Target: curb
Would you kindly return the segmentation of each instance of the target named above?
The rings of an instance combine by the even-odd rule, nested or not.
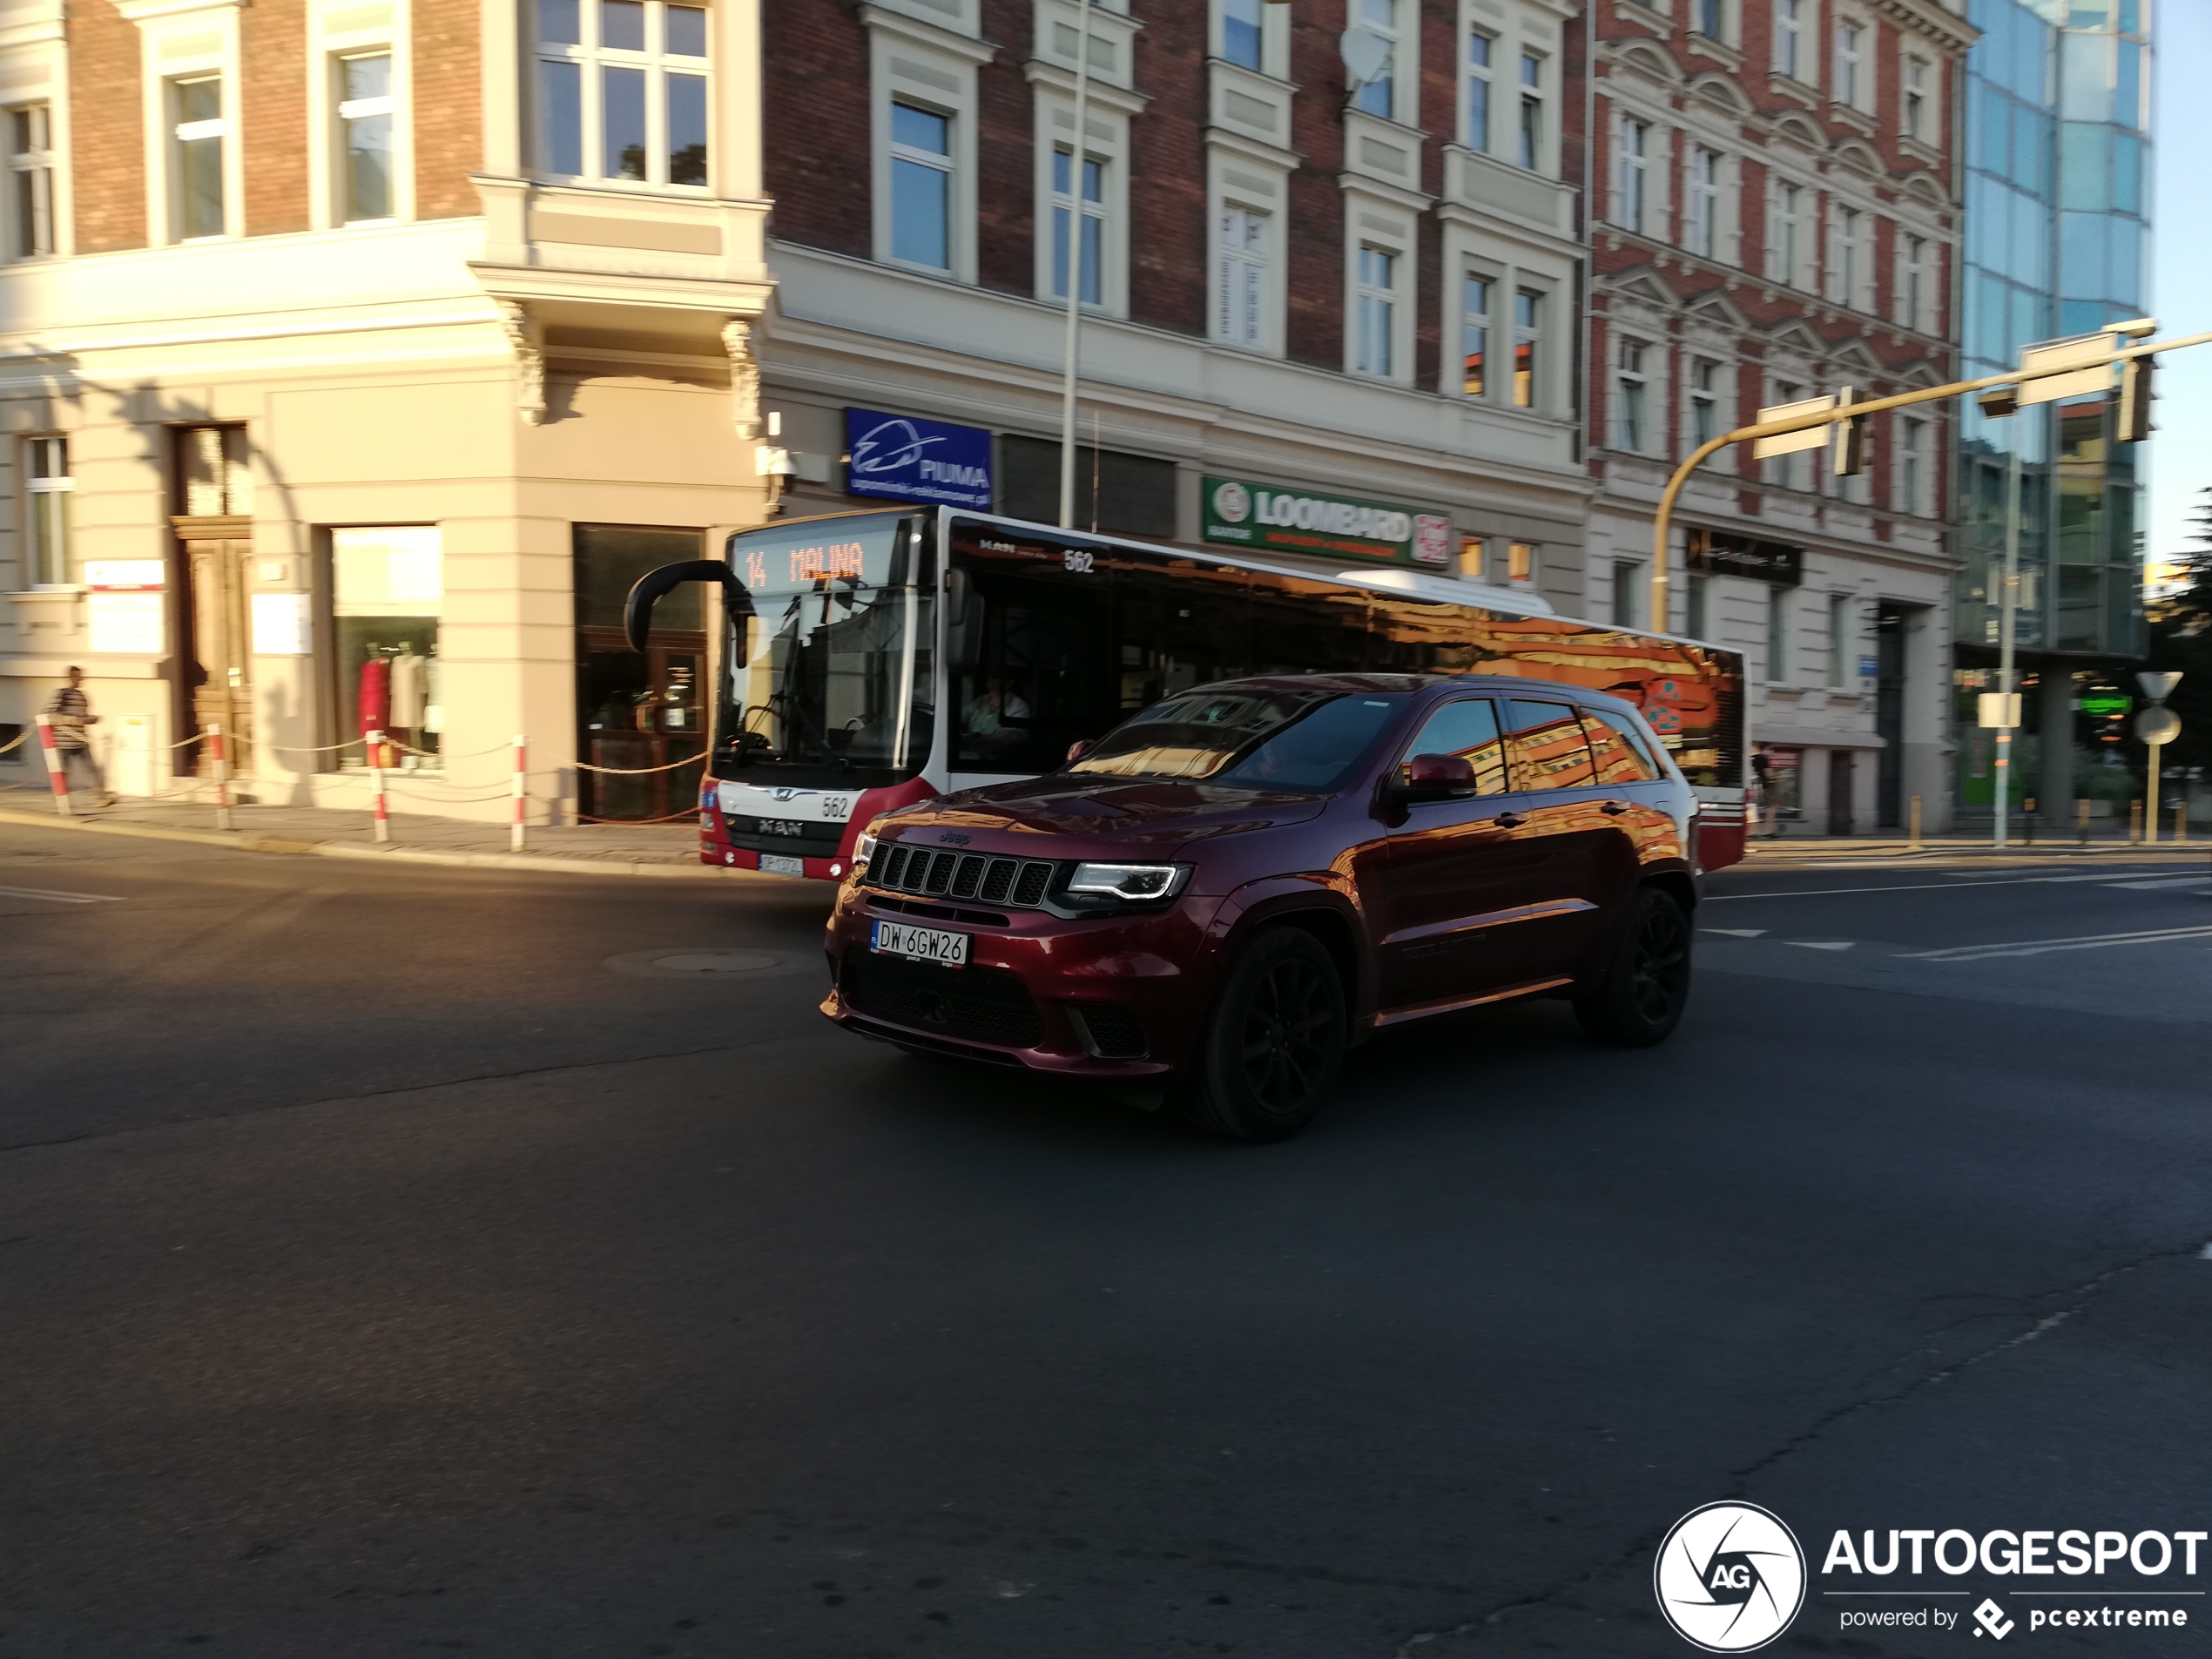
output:
[[[391,861],[453,867],[488,868],[576,874],[783,884],[795,878],[703,865],[667,865],[492,853],[450,853],[395,846],[382,848],[273,834],[185,830],[151,826],[110,824],[0,809],[0,824],[120,836],[210,846],[237,852]]]

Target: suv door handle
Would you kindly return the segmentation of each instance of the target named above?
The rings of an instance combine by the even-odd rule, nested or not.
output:
[[[1601,810],[1610,815],[1619,815],[1629,811],[1629,803],[1619,800],[1609,800],[1602,804]]]
[[[1525,821],[1523,816],[1509,809],[1500,813],[1494,821],[1500,828],[1511,829],[1520,827]]]

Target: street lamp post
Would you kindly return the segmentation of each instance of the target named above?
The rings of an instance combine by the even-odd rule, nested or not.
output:
[[[2163,705],[2182,676],[2179,671],[2143,671],[2136,675],[2139,685],[2152,705],[2139,715],[2136,723],[2137,735],[2145,742],[2148,753],[2146,786],[2146,842],[2154,844],[2157,841],[2160,787],[2163,749],[2182,730],[2180,718]]]
[[[2021,460],[2017,445],[2010,451],[2006,488],[2005,564],[2000,601],[1999,693],[1993,805],[1993,845],[2000,850],[2007,846],[2013,734],[2018,724],[2015,693],[2015,660],[2020,521]]]

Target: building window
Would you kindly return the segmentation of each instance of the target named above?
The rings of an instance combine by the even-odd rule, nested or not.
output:
[[[1630,563],[1615,563],[1612,574],[1612,623],[1617,628],[1633,628],[1638,625],[1638,600],[1641,565]]]
[[[182,514],[190,517],[243,517],[252,515],[253,496],[252,469],[246,429],[236,425],[182,428],[178,433],[178,471]]]
[[[1517,158],[1519,166],[1530,171],[1541,171],[1544,155],[1543,86],[1542,80],[1543,59],[1536,53],[1522,52],[1520,61],[1521,93]]]
[[[1218,339],[1238,346],[1259,347],[1265,344],[1267,233],[1267,217],[1234,206],[1224,207],[1219,213],[1220,237],[1217,247]],[[1060,260],[1064,268],[1064,251]]]
[[[1104,223],[1104,162],[1087,156],[1082,162],[1082,215],[1080,233],[1081,302],[1092,305],[1100,304]],[[1073,152],[1059,149],[1053,157],[1053,294],[1063,300],[1068,294],[1068,261],[1069,216],[1073,206],[1070,193]]]
[[[1710,578],[1692,573],[1688,577],[1685,594],[1685,632],[1690,638],[1704,638],[1709,631],[1710,589]]]
[[[395,213],[393,60],[388,51],[341,57],[336,64],[340,98],[337,110],[343,166],[344,219],[348,222],[389,219]]]
[[[1799,285],[1809,248],[1804,218],[1808,192],[1803,186],[1785,182],[1777,185],[1776,194],[1775,276],[1785,284]]]
[[[1905,63],[1903,78],[1902,120],[1905,136],[1914,140],[1926,141],[1929,125],[1929,86],[1930,67],[1926,59],[1915,56],[1908,56]]]
[[[1692,149],[1689,184],[1688,243],[1689,251],[1707,259],[1715,258],[1717,246],[1722,158],[1718,152],[1701,146]]]
[[[71,494],[72,488],[66,438],[42,437],[26,441],[29,584],[32,586],[60,584],[70,581],[73,574],[71,560]]]
[[[332,636],[337,666],[341,736],[352,739],[377,731],[408,745],[401,764],[408,769],[439,767],[446,721],[442,663],[440,655],[442,588],[440,530],[435,527],[334,528],[330,536]],[[357,750],[343,758],[347,765],[363,765]]]
[[[1645,342],[1625,338],[1619,342],[1617,355],[1616,448],[1632,453],[1642,453],[1650,435],[1647,417],[1647,381],[1646,361],[1649,348]]]
[[[1717,380],[1720,364],[1711,360],[1697,359],[1693,361],[1691,371],[1690,422],[1692,445],[1701,445],[1719,435]]]
[[[1356,14],[1358,25],[1382,37],[1390,48],[1383,67],[1375,78],[1356,89],[1354,106],[1363,111],[1387,119],[1394,118],[1399,39],[1398,16],[1399,0],[1357,0]]]
[[[1368,246],[1360,246],[1357,258],[1355,368],[1359,373],[1386,377],[1395,374],[1393,350],[1396,307],[1396,278],[1399,255]]]
[[[1826,684],[1831,688],[1842,689],[1846,685],[1845,671],[1852,643],[1850,637],[1850,599],[1843,594],[1831,594],[1829,597],[1828,658]]]
[[[1777,72],[1801,79],[1802,36],[1807,0],[1774,0],[1774,67]]]
[[[1464,283],[1462,345],[1464,358],[1463,393],[1469,398],[1483,398],[1488,395],[1487,361],[1493,283],[1486,278],[1468,277]]]
[[[1691,25],[1694,32],[1716,41],[1722,39],[1723,31],[1723,0],[1693,0],[1691,10]]]
[[[1771,683],[1782,683],[1786,680],[1789,669],[1787,645],[1788,612],[1788,590],[1772,586],[1769,591],[1765,669],[1767,680]]]
[[[221,236],[226,231],[224,149],[228,126],[223,114],[223,85],[219,74],[177,78],[170,83],[173,143],[171,162],[177,208],[175,221],[180,240]]]
[[[1851,306],[1858,304],[1864,260],[1863,236],[1863,216],[1858,210],[1840,206],[1836,211],[1834,246],[1832,252],[1832,286],[1831,298],[1840,304]]]
[[[1265,0],[1224,0],[1222,19],[1222,55],[1226,61],[1255,71],[1262,71],[1264,38],[1264,14]]]
[[[1467,145],[1475,152],[1487,153],[1491,151],[1492,66],[1494,41],[1491,36],[1476,30],[1469,35],[1467,98],[1468,102]]]
[[[952,122],[948,116],[896,100],[891,105],[891,257],[895,260],[941,271],[949,270],[951,253]],[[1058,268],[1059,292],[1065,293],[1065,268]]]
[[[1864,28],[1856,23],[1838,23],[1836,33],[1835,96],[1838,102],[1856,108],[1860,101]]]
[[[40,104],[16,108],[8,112],[11,141],[10,163],[14,177],[14,231],[10,256],[17,260],[46,256],[55,253],[54,170],[50,105]]]
[[[707,185],[707,13],[704,8],[652,0],[536,0],[537,166],[550,173],[586,179],[692,187]]]
[[[1767,459],[1767,480],[1784,488],[1810,489],[1815,482],[1812,469],[1816,451],[1796,451]],[[1809,395],[1804,387],[1797,383],[1776,381],[1770,407],[1781,408],[1803,401]]]
[[[1899,301],[1900,320],[1908,327],[1925,332],[1927,328],[1925,302],[1928,290],[1929,274],[1926,239],[1915,234],[1904,236]]]
[[[1640,233],[1645,232],[1649,188],[1649,125],[1639,120],[1623,119],[1619,126],[1618,190],[1619,209],[1617,222],[1628,230]]]
[[[1900,419],[1898,438],[1898,509],[1912,516],[1927,516],[1925,496],[1927,420],[1906,415]]]
[[[1514,327],[1512,402],[1515,408],[1535,409],[1540,404],[1539,357],[1544,299],[1540,292],[1524,289],[1517,292],[1514,300]]]
[[[1507,563],[1507,579],[1509,585],[1516,587],[1533,587],[1536,580],[1537,568],[1537,551],[1534,544],[1520,541],[1508,543]]]

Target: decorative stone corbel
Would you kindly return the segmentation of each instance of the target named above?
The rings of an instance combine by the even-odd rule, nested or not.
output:
[[[547,410],[543,328],[522,302],[501,300],[498,303],[502,325],[516,356],[517,368],[516,407],[523,422],[535,426],[542,423]]]
[[[738,438],[744,442],[758,440],[761,431],[759,365],[752,346],[753,324],[732,319],[725,324],[720,335],[729,361],[733,422]]]

